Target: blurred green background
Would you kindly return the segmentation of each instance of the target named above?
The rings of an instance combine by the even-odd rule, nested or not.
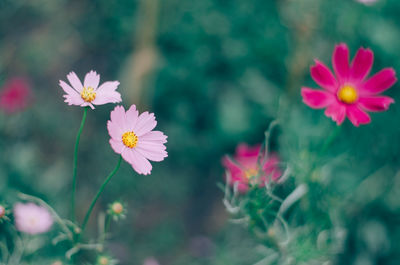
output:
[[[81,79],[92,68],[101,74],[101,81],[119,80],[124,107],[136,104],[141,112],[148,110],[155,113],[158,121],[157,129],[168,135],[168,158],[160,163],[153,163],[153,173],[149,176],[138,176],[126,162],[107,188],[96,209],[96,215],[116,199],[126,202],[129,207],[127,219],[112,225],[112,236],[108,244],[109,252],[123,264],[141,264],[149,257],[154,257],[162,264],[196,264],[238,265],[255,264],[265,257],[265,251],[245,228],[230,223],[222,201],[223,193],[215,183],[223,181],[222,155],[233,152],[239,142],[254,144],[262,142],[269,123],[278,116],[281,121],[281,129],[272,144],[284,161],[294,165],[295,171],[305,165],[314,148],[324,140],[335,125],[319,111],[311,110],[301,102],[300,86],[318,87],[310,78],[309,69],[316,57],[329,65],[334,45],[343,41],[349,45],[352,57],[360,46],[372,48],[375,55],[373,73],[384,67],[400,68],[400,0],[381,0],[370,6],[351,0],[205,0],[194,1],[174,0],[72,0],[0,0],[0,85],[17,75],[27,78],[32,86],[34,100],[24,112],[0,115],[0,194],[4,200],[16,191],[37,195],[51,204],[64,216],[69,216],[73,146],[82,114],[82,108],[65,104],[57,81],[65,80],[68,73],[74,70]],[[386,113],[372,114],[372,124],[356,129],[346,120],[341,136],[325,158],[331,164],[322,168],[324,180],[315,193],[316,199],[329,195],[321,209],[340,209],[342,224],[347,230],[346,247],[333,259],[340,264],[400,264],[400,177],[398,173],[400,142],[399,106],[394,104]],[[78,212],[81,221],[94,194],[118,159],[109,145],[106,123],[114,106],[110,103],[90,112],[81,138],[78,171]],[[48,250],[30,255],[31,263],[50,264],[60,252]],[[398,101],[400,93],[396,85],[385,93]],[[96,234],[96,218],[91,218],[90,233]],[[294,173],[294,184],[306,181]],[[343,200],[344,194],[353,194],[348,204]],[[319,216],[306,214],[304,223]]]

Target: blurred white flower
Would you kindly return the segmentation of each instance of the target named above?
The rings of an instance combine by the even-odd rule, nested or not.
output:
[[[355,0],[358,2],[362,3],[366,5],[371,5],[378,1],[379,0]]]
[[[160,265],[156,259],[152,257],[148,257],[150,258],[146,258],[143,263],[143,265]]]

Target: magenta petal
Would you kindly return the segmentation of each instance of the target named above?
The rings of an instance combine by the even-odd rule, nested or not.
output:
[[[363,80],[369,73],[372,67],[373,63],[373,52],[369,49],[360,48],[357,52],[352,62],[351,67],[350,74],[352,79],[355,80]]]
[[[394,100],[392,98],[385,96],[379,96],[375,97],[366,97],[360,98],[358,102],[362,108],[368,111],[378,112],[387,110],[389,108],[390,104],[394,103]]]
[[[315,90],[308,88],[304,87],[301,89],[301,93],[303,98],[303,102],[309,106],[310,107],[316,109],[324,108],[326,107],[333,102],[334,99],[333,94],[320,90]]]
[[[373,76],[364,83],[361,88],[362,88],[362,92],[365,92],[371,94],[377,94],[382,92],[388,89],[389,88],[397,81],[396,74],[393,68],[385,68]]]
[[[343,43],[336,46],[333,55],[332,61],[334,70],[339,81],[342,85],[348,79],[349,75],[349,50],[346,44]]]
[[[346,108],[345,106],[338,103],[334,103],[327,107],[326,111],[325,109],[325,114],[327,117],[331,117],[333,121],[334,121],[339,125],[344,121],[346,112]]]
[[[310,71],[313,79],[318,85],[332,92],[336,92],[337,88],[337,82],[335,78],[329,68],[319,61],[315,59],[315,65],[311,67]]]
[[[370,116],[365,112],[356,106],[356,105],[346,106],[346,112],[347,116],[354,126],[358,127],[361,124],[367,124],[371,122]]]

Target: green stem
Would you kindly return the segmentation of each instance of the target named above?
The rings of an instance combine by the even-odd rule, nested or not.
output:
[[[77,168],[77,164],[78,156],[77,158],[78,153],[78,149],[80,138],[85,122],[87,114],[88,107],[85,107],[84,110],[82,119],[78,133],[76,139],[74,152],[73,165],[73,175],[72,192],[71,201],[72,217],[72,221],[75,222],[75,200],[76,186]]]
[[[122,160],[122,156],[120,156],[116,167],[114,169],[107,177],[101,186],[96,195],[92,201],[90,206],[86,214],[82,225],[82,229],[81,233],[83,233],[86,227],[87,223],[89,219],[93,209],[97,201],[104,189],[107,184],[115,174],[118,170],[120,166]]]

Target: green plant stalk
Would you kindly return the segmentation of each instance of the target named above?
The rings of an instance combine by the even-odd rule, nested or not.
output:
[[[120,166],[122,160],[122,156],[120,156],[117,164],[113,171],[109,174],[101,186],[96,195],[92,201],[88,210],[86,214],[82,225],[82,229],[81,233],[83,233],[86,227],[87,223],[89,219],[93,209],[98,199],[103,191],[105,187],[118,170]]]
[[[74,152],[73,165],[73,175],[72,186],[71,205],[72,217],[72,221],[75,222],[75,203],[76,185],[77,171],[78,149],[81,133],[82,133],[86,118],[87,114],[88,107],[85,107],[84,110],[82,119],[79,130],[78,131],[76,139]]]

